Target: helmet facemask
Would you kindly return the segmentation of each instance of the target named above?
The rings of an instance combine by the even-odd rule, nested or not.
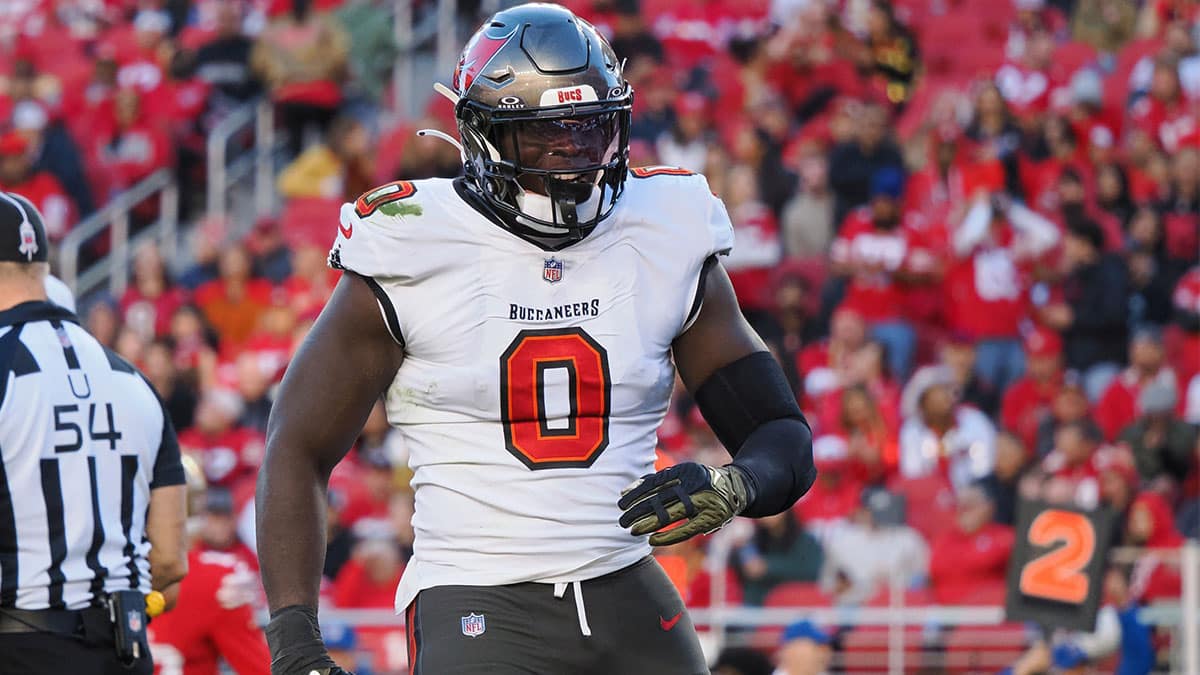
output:
[[[516,227],[539,237],[561,237],[568,241],[579,241],[612,212],[622,191],[628,163],[631,93],[627,88],[620,100],[516,111],[495,110],[466,99],[460,100],[459,128],[469,177],[477,183],[491,207],[508,216]]]

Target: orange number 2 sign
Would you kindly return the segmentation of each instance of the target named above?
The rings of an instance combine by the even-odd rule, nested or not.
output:
[[[1062,545],[1028,562],[1020,573],[1019,590],[1024,595],[1065,603],[1080,604],[1088,597],[1090,581],[1084,570],[1091,561],[1096,552],[1096,533],[1090,520],[1081,514],[1062,510],[1051,509],[1041,512],[1032,522],[1028,531],[1028,542],[1034,546],[1045,547],[1061,542]]]

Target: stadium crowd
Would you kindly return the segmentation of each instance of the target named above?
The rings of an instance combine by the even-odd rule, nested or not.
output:
[[[1148,550],[1172,548],[1200,532],[1200,5],[1184,0],[838,0],[574,0],[566,3],[609,36],[636,91],[631,164],[666,164],[704,173],[734,220],[737,243],[726,264],[746,314],[785,367],[813,427],[820,479],[791,515],[742,522],[726,585],[731,601],[754,605],[876,603],[887,581],[899,579],[915,603],[1000,604],[1018,498],[1035,497],[1118,512],[1115,542]],[[127,293],[84,302],[88,330],[142,368],[166,401],[185,449],[197,459],[209,484],[196,546],[230,553],[254,570],[252,495],[274,385],[337,281],[324,262],[338,203],[386,180],[458,175],[462,168],[452,146],[411,134],[423,125],[454,131],[449,105],[434,100],[422,121],[377,130],[391,50],[386,3],[310,0],[16,0],[0,6],[0,187],[27,195],[38,205],[55,240],[112,195],[163,167],[177,172],[193,227],[191,267],[173,274],[153,245],[137,250]],[[328,603],[342,608],[388,608],[412,542],[412,503],[403,444],[377,405],[354,451],[335,471],[329,494]],[[286,135],[288,160],[277,181],[285,208],[247,228],[202,214],[204,137],[231,109],[260,95],[271,97]],[[724,451],[680,387],[660,434],[662,463],[687,459],[721,464]],[[1128,604],[1179,598],[1180,576],[1167,560],[1149,552],[1126,575]],[[712,599],[702,540],[660,552],[692,607]]]

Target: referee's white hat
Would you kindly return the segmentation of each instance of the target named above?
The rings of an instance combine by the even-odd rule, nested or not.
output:
[[[48,261],[49,247],[45,229],[41,215],[33,204],[27,199],[15,193],[0,192],[0,261],[27,263]]]

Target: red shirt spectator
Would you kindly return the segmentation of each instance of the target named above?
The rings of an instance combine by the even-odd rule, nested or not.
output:
[[[254,331],[259,322],[259,317],[271,303],[272,288],[269,282],[251,277],[251,261],[249,253],[241,246],[231,246],[222,252],[218,261],[219,278],[199,286],[195,293],[195,300],[205,317],[217,332],[222,342],[222,352],[232,348],[239,348]]]
[[[956,526],[936,538],[931,546],[930,577],[933,595],[938,602],[944,604],[960,603],[981,585],[1003,584],[1014,543],[1014,534],[1011,527],[992,522],[994,506],[984,491],[976,487],[969,487],[959,492]]]
[[[135,256],[133,274],[133,285],[127,289],[119,304],[124,323],[147,336],[162,336],[168,333],[173,315],[187,300],[186,294],[181,288],[171,286],[166,278],[166,272],[161,254],[156,246],[149,245],[139,249]]]
[[[1158,493],[1146,491],[1140,494],[1134,501],[1130,508],[1126,531],[1128,544],[1152,549],[1179,549],[1185,541],[1176,529],[1170,507],[1165,498]],[[1149,603],[1157,600],[1178,601],[1181,593],[1181,579],[1178,569],[1165,563],[1153,550],[1140,557],[1134,568],[1131,589],[1135,597],[1143,603]]]
[[[150,648],[155,664],[155,675],[219,675],[219,660],[224,660],[240,675],[270,675],[270,655],[262,632],[257,625],[252,605],[257,598],[257,578],[253,571],[245,567],[235,556],[193,549],[188,555],[188,573],[181,583],[176,607],[151,621],[148,627]]]
[[[76,221],[75,206],[60,183],[51,173],[34,169],[27,141],[15,131],[0,137],[0,190],[21,194],[37,207],[42,216],[48,237],[53,242],[61,240]]]
[[[121,89],[114,98],[114,127],[99,136],[97,158],[111,189],[121,189],[129,187],[169,164],[171,157],[170,141],[164,129],[142,114],[140,95],[133,89]]]
[[[813,449],[815,461],[822,469],[805,499],[799,501],[794,507],[804,525],[820,539],[828,530],[841,524],[859,507],[863,485],[855,477],[850,465],[847,444],[843,438],[835,435],[827,435],[816,438]]]
[[[1174,351],[1175,355],[1174,362],[1182,382],[1190,382],[1194,376],[1200,372],[1200,267],[1193,267],[1180,279],[1172,296],[1172,300],[1181,329],[1181,342]]]
[[[1169,59],[1160,59],[1155,64],[1149,92],[1135,103],[1130,110],[1130,117],[1133,125],[1146,133],[1169,154],[1180,150],[1181,141],[1197,132],[1197,106],[1184,98],[1175,64]]]
[[[1182,401],[1186,398],[1172,368],[1167,366],[1161,337],[1156,330],[1143,330],[1133,337],[1130,347],[1130,366],[1114,379],[1097,402],[1095,409],[1095,417],[1106,438],[1113,440],[1138,416],[1137,401],[1143,386],[1154,380],[1165,382],[1176,388],[1178,400]]]
[[[1019,325],[1028,313],[1031,263],[1055,247],[1059,240],[1058,230],[1053,223],[1021,205],[1004,203],[1003,210],[998,209],[988,200],[978,200],[953,235],[953,247],[958,261],[950,269],[945,284],[946,300],[950,326],[953,330],[977,339],[1011,338],[1016,336]]]
[[[881,221],[873,216],[870,208],[861,208],[849,214],[831,248],[831,260],[836,268],[851,275],[843,306],[853,310],[870,322],[891,320],[901,316],[906,298],[906,290],[903,279],[907,275],[928,271],[934,265],[934,260],[921,235],[916,229],[899,222]]]
[[[796,360],[798,371],[803,379],[802,405],[806,408],[811,408],[819,397],[840,387],[849,371],[851,358],[866,342],[866,326],[860,314],[850,308],[842,307],[834,311],[831,321],[829,338],[809,344],[798,353]]]
[[[404,568],[399,552],[394,542],[387,540],[364,540],[356,546],[352,559],[342,567],[332,585],[332,595],[335,606],[342,608],[393,608],[395,591]]]
[[[1039,425],[1050,416],[1053,402],[1062,385],[1063,376],[1062,363],[1062,341],[1058,333],[1043,327],[1038,327],[1025,336],[1026,374],[1012,384],[1004,393],[1001,410],[1001,421],[1004,428],[1017,435],[1027,448],[1035,448]]]
[[[179,433],[180,448],[196,455],[202,466],[209,485],[233,488],[240,480],[253,479],[261,463],[264,450],[264,439],[257,431],[234,426],[241,412],[242,403],[238,395],[227,390],[212,389],[205,394],[197,408],[194,428]]]
[[[1074,503],[1081,508],[1094,508],[1099,505],[1100,493],[1100,468],[1096,462],[1096,450],[1101,439],[1100,433],[1090,421],[1078,420],[1059,425],[1054,434],[1054,448],[1042,461],[1042,469],[1050,478],[1047,489],[1049,501]]]

